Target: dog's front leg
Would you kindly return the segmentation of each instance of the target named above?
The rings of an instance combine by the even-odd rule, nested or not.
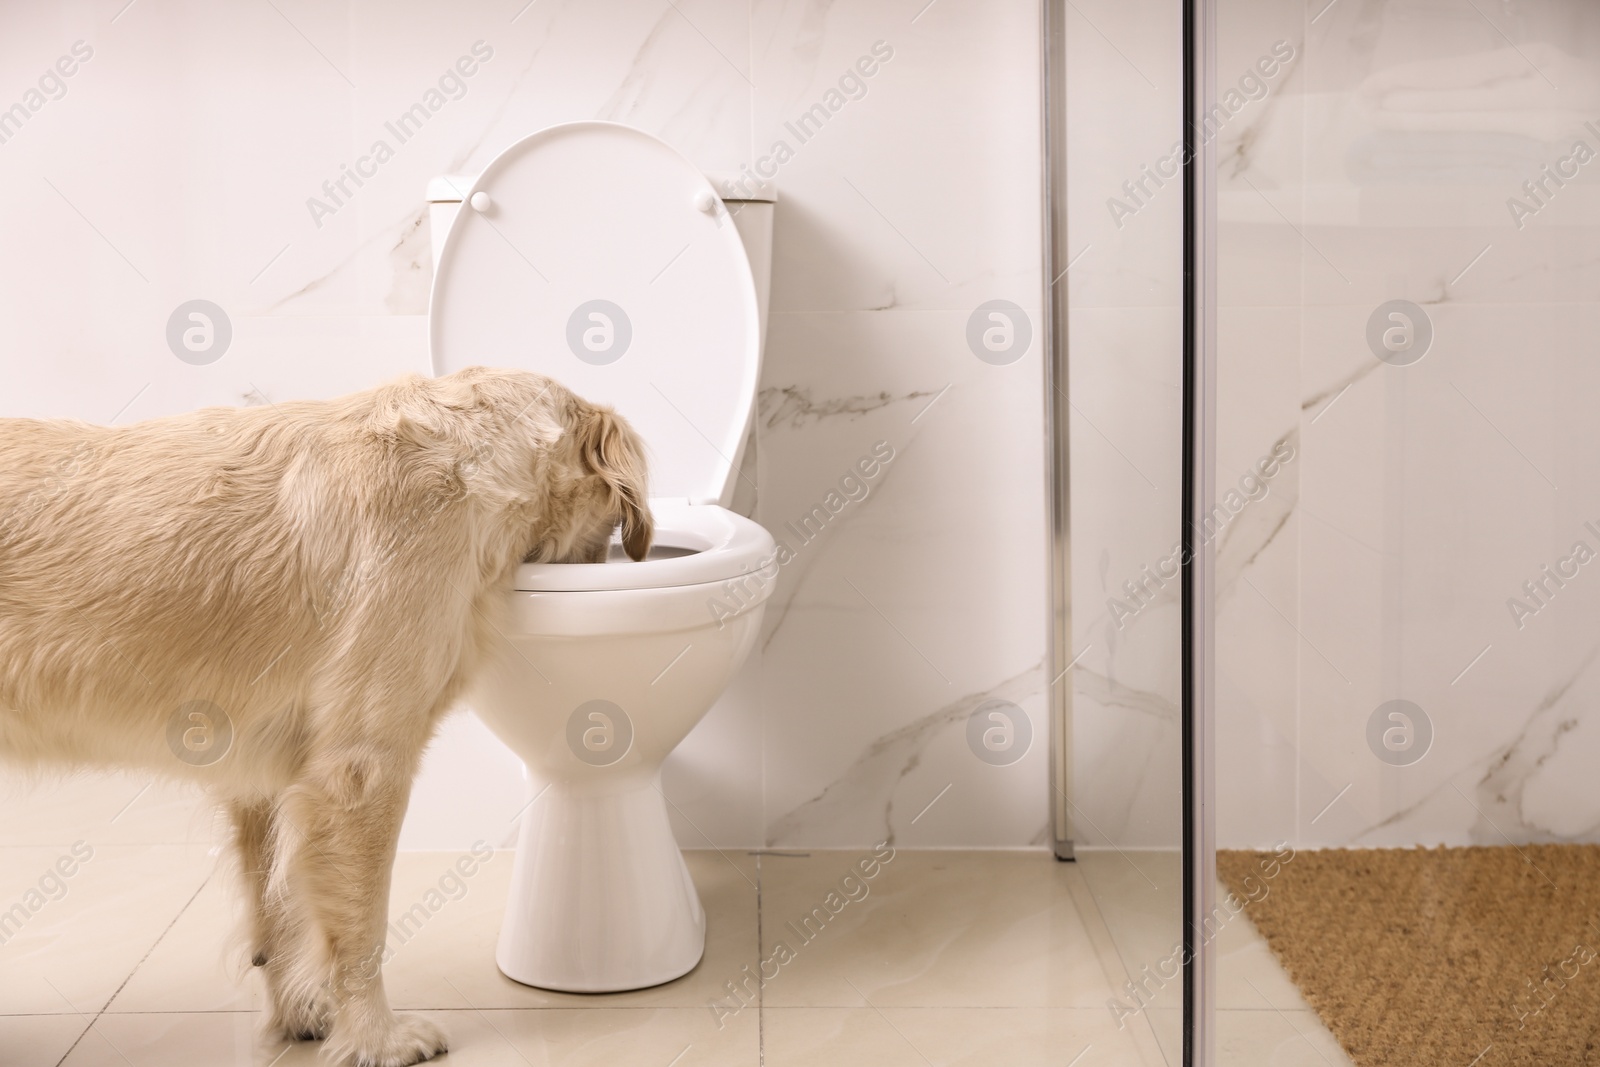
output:
[[[381,969],[390,881],[400,826],[417,760],[386,749],[381,743],[368,738],[348,751],[320,754],[301,781],[286,791],[278,813],[278,836],[291,835],[298,839],[289,862],[287,888],[320,932],[326,955],[319,961],[309,955],[300,962],[304,968],[326,966],[322,973],[331,988],[334,1015],[326,1049],[333,1060],[363,1067],[408,1067],[447,1049],[444,1031],[424,1018],[394,1014],[386,1000]]]

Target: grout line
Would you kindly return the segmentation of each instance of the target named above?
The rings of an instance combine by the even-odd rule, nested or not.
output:
[[[93,1017],[78,1037],[57,1062],[56,1067],[60,1067],[71,1055],[83,1038],[107,1012],[108,1008],[181,917],[193,903],[200,893],[211,880],[212,874],[208,874],[188,900],[158,936],[144,954]],[[132,1013],[112,1013],[116,1014],[134,1014]]]
[[[401,1013],[431,1012],[436,1013],[529,1013],[589,1010],[581,1005],[575,1008],[570,1004],[537,1004],[472,1007],[456,1003],[408,1004],[395,1010]],[[187,1015],[260,1016],[265,1008],[195,1008],[185,1007],[130,1011],[108,1010],[101,1014],[115,1018]],[[688,1004],[621,1003],[603,1005],[606,1012],[701,1013],[707,1009]],[[1005,1012],[1018,1010],[1014,1005],[960,1005],[952,1009],[936,1005],[890,1005],[890,1010],[923,1011]],[[67,1017],[76,1013],[68,1011],[0,1013],[0,1020],[14,1019]],[[1069,1006],[1049,1010],[1087,1014],[1104,1012],[1104,1007]],[[774,1011],[809,1011],[815,1008],[805,1005],[773,1006]],[[1266,1011],[1275,1009],[1261,1008],[1218,1008],[1229,1011]],[[823,1010],[852,1009],[851,1005],[823,1005]]]
[[[208,874],[188,900],[156,939],[123,981],[96,1014],[96,1020],[107,1011],[110,1005],[121,992],[139,969],[163,940],[211,880],[213,874]]]
[[[80,1019],[85,1018],[84,1014],[76,1008],[60,989],[41,974],[41,978],[73,1012]],[[103,1032],[96,1032],[98,1036],[122,1058],[130,1067],[135,1067],[124,1052]],[[94,1030],[94,1023],[91,1019],[87,1030]],[[74,1042],[74,1046],[83,1038],[81,1033],[78,1040]]]
[[[506,1045],[521,1059],[531,1067],[531,1063],[516,1045],[475,1005],[452,983],[447,975],[441,975],[444,981],[467,1005],[470,1010],[490,1026]]]
[[[83,1029],[78,1036],[56,1064],[55,1067],[61,1067],[93,1026],[93,1019],[83,1027]]]
[[[409,1005],[394,1010],[401,1013],[424,1012],[512,1012],[519,1013],[588,1010],[580,1006],[576,1009],[570,1003],[491,1006],[481,1008],[456,1002],[452,1003]],[[102,1014],[117,1017],[191,1015],[261,1015],[266,1008],[216,1008],[206,1009],[185,1007],[130,1011],[107,1010]],[[705,1007],[685,1004],[628,1003],[603,1005],[605,1011],[684,1012],[705,1012]],[[66,1011],[57,1012],[0,1013],[0,1019],[67,1016],[74,1013]],[[1102,1009],[1079,1009],[1065,1010],[1098,1011]]]
[[[762,851],[755,852],[756,863],[757,949],[757,966],[759,979],[760,962],[764,957],[762,902]],[[758,1067],[765,1067],[765,1019],[764,984],[758,980],[757,997],[758,1057]]]
[[[1126,986],[1118,984],[1117,975],[1121,975],[1122,983],[1131,984],[1134,976],[1128,960],[1124,958],[1122,946],[1113,934],[1085,868],[1080,867],[1069,884],[1068,895],[1090,942],[1100,972],[1114,996]],[[1163,1046],[1150,1011],[1142,1010],[1138,1013],[1144,1029],[1131,1035],[1136,1045],[1148,1040],[1157,1051]]]

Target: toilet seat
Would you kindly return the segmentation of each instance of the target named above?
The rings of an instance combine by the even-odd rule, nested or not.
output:
[[[649,134],[616,123],[585,121],[554,126],[523,138],[499,154],[461,195],[463,206],[443,243],[430,297],[430,348],[434,373],[442,376],[475,364],[519,368],[550,375],[585,400],[617,409],[648,444],[652,496],[696,503],[728,503],[752,416],[761,359],[760,307],[750,262],[737,226],[705,175],[682,155]]]
[[[774,538],[761,525],[721,507],[660,500],[650,502],[656,529],[650,556],[639,562],[629,560],[614,540],[610,559],[602,564],[523,563],[517,568],[512,588],[524,592],[560,592],[658,589],[711,584],[748,576],[769,583],[778,568]]]

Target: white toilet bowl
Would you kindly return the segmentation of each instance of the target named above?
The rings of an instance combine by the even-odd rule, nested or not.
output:
[[[629,561],[614,543],[611,562],[591,565],[523,564],[508,591],[508,623],[467,703],[524,762],[530,787],[496,959],[508,978],[548,989],[592,993],[642,988],[675,979],[695,967],[705,948],[705,916],[672,832],[659,777],[663,761],[721,696],[753,644],[778,569],[773,538],[758,525],[728,509],[754,406],[764,328],[771,231],[771,195],[746,187],[740,200],[720,198],[704,174],[655,138],[614,123],[586,122],[553,127],[510,146],[477,177],[441,177],[429,186],[436,255],[429,341],[437,374],[476,363],[548,373],[590,401],[611,404],[634,424],[650,450],[654,546],[646,561]]]
[[[523,812],[509,902],[497,951],[497,964],[506,975],[525,984],[574,992],[607,992],[659,984],[689,972],[702,957],[705,923],[703,911],[670,827],[659,775],[662,762],[721,695],[753,643],[775,575],[774,541],[762,527],[720,507],[657,503],[655,547],[646,562],[591,566],[529,564],[519,568],[506,637],[469,700],[476,713],[525,762],[530,782],[530,806]]]

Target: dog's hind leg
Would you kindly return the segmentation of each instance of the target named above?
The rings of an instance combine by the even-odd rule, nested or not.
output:
[[[263,971],[272,1008],[265,1028],[269,1034],[298,1041],[325,1038],[332,1004],[320,982],[292,992],[293,978],[306,970],[296,964],[297,958],[313,950],[307,942],[310,931],[303,914],[297,914],[293,897],[273,887],[275,799],[230,800],[227,807],[234,829],[234,840],[249,909],[247,934],[252,963]]]
[[[349,1062],[362,1067],[404,1067],[430,1058],[448,1047],[443,1030],[424,1018],[393,1013],[385,996],[382,971],[389,891],[399,832],[422,745],[401,751],[379,739],[366,737],[341,741],[330,751],[321,751],[307,765],[300,780],[286,791],[278,815],[280,833],[302,834],[288,873],[289,888],[315,925],[326,954],[320,976],[329,981],[335,1010],[326,1051],[335,1062]]]

